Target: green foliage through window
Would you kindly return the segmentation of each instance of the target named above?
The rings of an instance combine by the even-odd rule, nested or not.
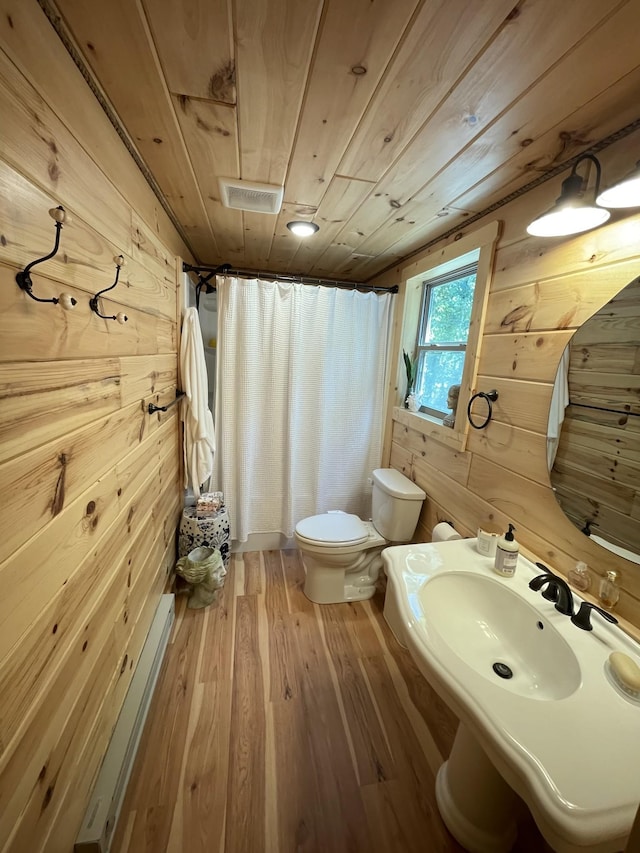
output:
[[[424,287],[420,326],[417,344],[417,368],[414,388],[423,409],[438,416],[443,416],[449,412],[446,403],[449,386],[461,383],[475,286],[477,264],[475,264],[426,282]]]

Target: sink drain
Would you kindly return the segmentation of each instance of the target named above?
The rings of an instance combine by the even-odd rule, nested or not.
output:
[[[492,667],[494,672],[500,677],[504,679],[508,679],[512,678],[513,674],[512,670],[507,664],[500,662],[495,662]]]

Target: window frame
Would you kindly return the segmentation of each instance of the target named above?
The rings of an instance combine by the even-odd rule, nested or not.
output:
[[[390,420],[416,430],[426,438],[433,438],[457,450],[465,450],[469,429],[466,412],[477,378],[484,322],[489,294],[495,249],[499,238],[502,222],[495,220],[472,232],[453,235],[447,244],[439,243],[416,256],[398,269],[402,302],[398,306],[403,321],[399,324],[394,346],[395,370],[395,393],[389,398]],[[441,267],[453,269],[463,263],[463,257],[477,252],[478,266],[469,334],[454,429],[443,425],[442,420],[422,411],[414,413],[403,407],[406,394],[406,378],[402,355],[403,349],[412,354],[415,350],[420,314],[422,287],[425,278],[434,278]],[[391,451],[391,431],[385,440],[385,459]]]
[[[462,278],[474,276],[473,293],[475,299],[475,291],[477,278],[479,253],[478,257],[470,263],[462,264],[440,275],[425,279],[422,286],[422,294],[418,327],[415,348],[416,370],[416,377],[414,389],[418,379],[420,362],[424,354],[431,352],[464,352],[466,360],[466,354],[469,331],[464,341],[454,341],[420,344],[426,337],[429,318],[429,309],[435,288],[447,285]],[[419,410],[442,420],[449,412],[435,409],[422,405]]]

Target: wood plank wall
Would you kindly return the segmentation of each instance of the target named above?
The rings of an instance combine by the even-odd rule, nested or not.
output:
[[[411,428],[390,416],[389,433],[390,465],[410,475],[428,494],[416,539],[429,542],[431,528],[437,520],[450,519],[464,535],[474,535],[478,525],[503,530],[509,520],[515,524],[520,542],[556,571],[566,574],[577,560],[584,560],[597,576],[612,568],[620,571],[622,591],[618,612],[635,626],[640,626],[640,566],[611,554],[590,541],[562,514],[551,488],[546,462],[546,427],[554,378],[562,350],[575,330],[637,276],[640,269],[640,215],[623,211],[613,215],[609,224],[574,238],[544,239],[527,236],[525,228],[536,215],[550,208],[558,194],[563,173],[467,228],[466,234],[495,217],[503,221],[503,231],[497,247],[476,385],[478,390],[498,389],[500,395],[491,424],[484,431],[471,430],[465,451],[456,451]],[[606,184],[616,181],[634,167],[640,136],[639,131],[605,149],[600,156]],[[387,285],[404,279],[401,266],[374,280]],[[457,238],[453,235],[421,254],[429,255]],[[400,388],[390,390],[398,405]],[[640,523],[636,504],[635,525]]]
[[[1,851],[70,851],[175,553],[175,534],[181,502],[179,424],[176,408],[150,417],[147,403],[172,400],[177,384],[177,256],[192,258],[34,0],[0,0],[0,18],[0,478],[0,800],[0,847]],[[15,272],[52,249],[55,231],[48,209],[62,203],[74,220],[62,230],[59,256],[34,270],[34,293],[45,298],[69,291],[79,302],[73,311],[31,301],[16,285]],[[89,296],[113,283],[118,253],[127,259],[118,287],[103,302],[103,313],[125,312],[130,320],[124,325],[100,319],[89,310]]]
[[[595,534],[600,534],[613,543],[640,555],[640,279],[636,279],[601,309],[576,332],[570,346],[569,386],[571,403],[567,408],[551,479],[561,506],[574,523],[581,528],[589,521]]]

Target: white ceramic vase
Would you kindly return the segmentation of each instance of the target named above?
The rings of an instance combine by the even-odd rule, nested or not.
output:
[[[414,392],[413,392],[408,395],[406,401],[408,410],[412,412],[418,412],[420,408],[420,404]]]

